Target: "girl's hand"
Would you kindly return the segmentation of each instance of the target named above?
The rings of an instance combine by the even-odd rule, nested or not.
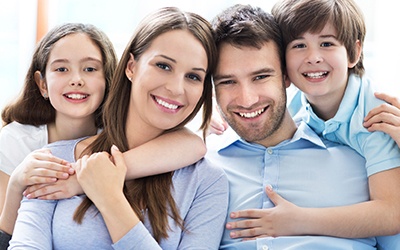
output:
[[[381,131],[390,135],[396,142],[400,148],[400,101],[398,98],[382,93],[375,93],[376,97],[387,102],[371,110],[365,118],[363,124],[370,132],[377,131]]]
[[[103,205],[105,206],[110,205],[108,199],[113,199],[114,197],[122,194],[127,168],[124,161],[123,156],[116,146],[112,146],[111,151],[112,157],[106,152],[95,153],[89,156],[85,155],[81,159],[77,161],[76,168],[76,173],[78,181],[86,194],[100,210]]]
[[[21,190],[21,192],[28,186],[38,184],[47,184],[56,182],[59,179],[68,179],[70,175],[74,174],[74,170],[71,166],[71,164],[62,159],[59,158],[52,155],[49,149],[41,149],[32,152],[19,164],[10,177],[10,181],[13,186]]]
[[[76,195],[83,194],[83,190],[78,182],[75,174],[66,179],[59,179],[55,182],[50,184],[36,184],[28,187],[23,193],[23,195],[30,199],[36,198],[44,200],[56,200],[70,198]]]

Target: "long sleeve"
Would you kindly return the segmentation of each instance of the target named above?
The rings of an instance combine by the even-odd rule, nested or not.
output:
[[[52,230],[51,228],[53,215],[57,202],[52,200],[48,201],[35,199],[31,200],[24,198],[21,203],[19,211],[19,215],[17,219],[12,238],[10,242],[10,249],[38,249],[42,250],[47,249],[52,249]]]

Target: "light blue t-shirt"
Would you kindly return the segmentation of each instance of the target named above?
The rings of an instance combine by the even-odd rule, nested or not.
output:
[[[298,91],[290,102],[288,106],[289,111],[295,120],[302,119],[319,135],[329,140],[347,145],[353,148],[366,159],[366,167],[368,176],[378,172],[394,168],[400,166],[400,150],[396,143],[388,134],[378,131],[370,133],[363,125],[363,120],[370,110],[385,102],[374,97],[374,91],[371,83],[368,78],[362,78],[352,73],[349,78],[345,93],[341,102],[339,109],[334,117],[326,121],[319,118],[314,112],[311,106],[302,92]]]
[[[145,221],[136,225],[122,238],[113,245],[102,216],[93,204],[87,212],[81,225],[73,221],[72,217],[75,210],[85,196],[83,195],[57,201],[51,200],[23,199],[10,245],[10,249],[122,249],[136,249],[217,249],[222,235],[227,210],[228,198],[228,182],[223,170],[212,164],[206,159],[202,159],[197,163],[175,171],[173,177],[173,184],[174,188],[172,193],[181,217],[184,221],[185,231],[181,230],[171,218],[169,218],[169,225],[171,229],[168,233],[169,238],[158,244],[151,235],[151,227],[144,211]],[[74,151],[76,144],[79,140],[58,142],[48,145],[53,154],[70,162],[74,162]]]
[[[260,145],[244,141],[230,128],[221,136],[212,135],[207,138],[208,151],[206,156],[213,162],[223,167],[228,177],[230,189],[228,213],[245,209],[253,209],[270,208],[274,206],[265,193],[265,187],[270,184],[277,193],[289,201],[301,207],[329,207],[351,205],[369,200],[369,191],[364,159],[350,147],[332,142],[321,138],[302,121],[295,134],[291,140],[286,140],[275,146],[266,148]],[[324,236],[300,236],[268,237],[247,241],[239,239],[231,239],[229,235],[230,230],[225,230],[221,243],[220,249],[263,249],[286,250],[290,249],[303,250],[332,250],[336,249],[347,250],[364,250],[375,249],[376,242],[375,238],[350,239]],[[228,215],[227,221],[233,221]]]

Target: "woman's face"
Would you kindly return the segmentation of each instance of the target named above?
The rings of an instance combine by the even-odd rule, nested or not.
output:
[[[132,54],[127,66],[126,71],[127,78],[131,79],[132,85],[131,95],[128,119],[132,121],[141,130],[150,130],[154,129],[159,133],[172,128],[179,124],[192,113],[202,94],[208,65],[207,56],[206,52],[201,42],[192,35],[189,31],[183,30],[172,30],[160,35],[152,41],[150,46],[140,57],[138,61],[135,61]]]

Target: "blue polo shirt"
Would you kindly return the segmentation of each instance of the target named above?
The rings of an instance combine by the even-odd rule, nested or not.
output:
[[[223,167],[228,177],[230,190],[227,222],[232,220],[229,216],[230,212],[246,209],[267,209],[273,207],[273,204],[268,198],[265,192],[266,185],[272,185],[275,191],[289,201],[301,207],[328,207],[349,205],[369,200],[368,182],[364,159],[350,147],[322,139],[303,122],[299,122],[297,131],[292,139],[284,141],[275,146],[267,148],[258,144],[250,143],[242,140],[231,128],[220,136],[212,135],[207,138],[208,151],[207,156],[212,162]],[[220,249],[285,249],[308,250],[358,249],[362,250],[375,249],[376,242],[375,238],[349,239],[324,236],[301,236],[267,237],[249,241],[243,241],[239,239],[231,239],[229,235],[230,230],[225,230],[222,239]]]
[[[400,166],[400,150],[395,141],[389,135],[378,131],[370,133],[363,125],[364,118],[369,111],[385,102],[374,97],[374,90],[370,81],[368,78],[361,78],[354,74],[350,74],[346,90],[340,105],[339,109],[334,117],[326,121],[319,118],[314,112],[310,104],[307,100],[304,94],[300,91],[296,93],[288,106],[289,111],[295,120],[300,119],[304,120],[317,134],[329,140],[350,146],[366,159],[366,167],[368,176],[378,172],[394,168]]]

